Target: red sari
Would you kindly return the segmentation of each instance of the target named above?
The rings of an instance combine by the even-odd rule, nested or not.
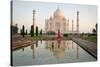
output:
[[[61,35],[60,30],[58,30],[57,37],[59,40],[61,37]]]
[[[58,44],[58,48],[60,48],[61,39],[61,35],[60,30],[58,30],[57,37]]]

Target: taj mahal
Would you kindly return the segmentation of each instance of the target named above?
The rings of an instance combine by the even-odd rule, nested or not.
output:
[[[79,11],[77,11],[76,23],[75,27],[76,25],[76,29],[74,29],[73,20],[72,20],[71,24],[72,22],[72,27],[71,25],[72,29],[73,30],[69,30],[69,19],[65,17],[63,11],[58,7],[54,13],[52,17],[51,15],[48,19],[45,20],[45,31],[48,32],[52,31],[53,32],[57,33],[59,29],[61,33],[78,33],[79,31]]]

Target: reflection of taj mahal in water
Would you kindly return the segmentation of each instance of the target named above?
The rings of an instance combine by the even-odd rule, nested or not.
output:
[[[72,50],[73,48],[73,52],[75,49],[76,53],[76,58],[79,58],[79,46],[75,45],[75,43],[74,42],[69,40],[67,41],[61,41],[57,40],[59,41],[52,40],[50,41],[45,42],[46,46],[45,44],[46,49],[48,49],[53,52],[53,55],[58,58],[64,58],[66,52],[68,54],[71,48]]]
[[[69,30],[69,19],[67,18],[65,18],[64,13],[61,11],[59,7],[58,7],[56,11],[54,13],[53,17],[51,17],[48,19],[46,19],[45,24],[45,28],[46,32],[48,32],[52,31],[56,33],[57,33],[58,29],[59,30],[63,33],[78,33],[79,31],[79,13],[77,10],[77,16],[76,20],[77,24],[76,25],[75,24],[76,28],[74,31],[73,19],[72,22],[72,30]]]
[[[39,49],[39,46],[42,45],[46,44],[45,45],[44,47],[46,50],[47,52],[48,50],[54,55],[52,56],[56,56],[54,57],[61,59],[59,58],[64,58],[66,56],[71,54],[69,54],[71,49],[72,53],[73,51],[77,51],[76,52],[72,54],[77,56],[74,57],[79,58],[80,53],[80,49],[78,45],[76,45],[73,41],[69,40],[68,41],[64,40],[66,41],[63,41],[59,40],[61,41],[57,40],[59,41],[54,40],[50,40],[43,43],[42,41],[40,42],[41,41],[38,42],[37,40],[37,43],[33,45],[31,45],[32,52],[33,56],[32,54],[33,58],[35,58],[37,53],[37,49]],[[40,44],[41,45],[39,45],[39,44]]]

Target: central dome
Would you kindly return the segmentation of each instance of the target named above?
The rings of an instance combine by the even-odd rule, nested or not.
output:
[[[65,17],[63,12],[58,8],[54,13],[54,17],[63,18]]]

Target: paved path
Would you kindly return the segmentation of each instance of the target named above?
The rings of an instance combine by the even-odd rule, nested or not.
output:
[[[11,49],[14,50],[19,49],[23,47],[26,47],[30,45],[34,44],[34,41],[32,37],[27,36],[23,38],[24,37],[18,36],[17,35],[12,37],[12,42]]]
[[[81,47],[89,53],[94,57],[97,59],[97,44],[86,40],[84,40],[80,38],[73,38],[71,39],[75,42]]]

